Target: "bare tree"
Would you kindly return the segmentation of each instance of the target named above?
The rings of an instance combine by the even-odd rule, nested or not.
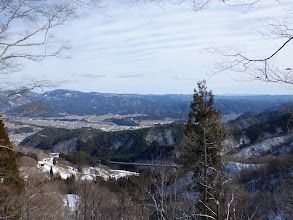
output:
[[[218,61],[213,64],[209,71],[209,75],[213,76],[220,73],[227,73],[234,79],[240,81],[261,80],[259,81],[278,83],[289,85],[293,84],[292,66],[286,66],[282,65],[278,57],[289,45],[293,39],[293,35],[292,16],[293,12],[292,7],[292,2],[281,0],[276,0],[269,3],[274,3],[276,7],[279,6],[283,7],[284,12],[279,19],[272,19],[264,17],[260,24],[255,22],[257,33],[263,40],[267,39],[270,41],[264,41],[264,48],[272,43],[272,40],[277,40],[277,46],[266,54],[255,54],[251,55],[246,51],[237,47],[235,48],[230,45],[222,48],[207,48],[208,52],[219,56]],[[156,3],[160,5],[168,4],[181,5],[185,4],[190,6],[195,12],[203,10],[216,3],[223,4],[229,7],[240,7],[248,11],[268,5],[268,1],[262,0],[133,0],[129,0],[133,3],[143,2],[144,3]]]
[[[250,51],[237,47],[233,47],[230,45],[219,48],[208,48],[206,52],[219,56],[219,60],[212,65],[212,75],[220,73],[227,73],[234,79],[241,81],[246,81],[255,80],[267,82],[279,83],[289,86],[293,84],[292,66],[289,62],[287,65],[282,62],[283,57],[280,57],[282,54],[289,46],[292,42],[293,38],[292,13],[293,15],[292,3],[283,4],[284,1],[276,1],[276,6],[281,6],[284,12],[280,18],[273,18],[265,17],[261,20],[256,21],[255,26],[255,34],[258,35],[263,42],[263,48],[266,48],[266,45],[271,47],[272,43],[275,42],[274,48],[267,50],[266,54],[256,53],[252,55]],[[263,1],[255,1],[261,6]]]
[[[169,3],[176,5],[180,5],[185,4],[189,5],[195,11],[199,11],[204,9],[214,3],[220,3],[224,4],[228,6],[239,6],[248,8],[248,9],[253,7],[253,6],[261,4],[262,2],[266,2],[263,0],[132,0],[129,2],[134,3],[142,2],[145,3],[156,3],[160,5],[164,4]],[[276,0],[276,2],[280,2],[277,0]]]
[[[66,58],[63,52],[70,47],[68,42],[61,39],[56,39],[52,34],[55,28],[65,24],[69,21],[77,17],[78,13],[78,8],[85,7],[88,9],[93,5],[98,8],[100,1],[98,0],[77,0],[73,1],[63,0],[59,1],[23,0],[3,0],[0,4],[0,73],[8,73],[12,71],[20,70],[19,65],[21,60],[24,59],[35,61],[41,61],[47,57],[51,56],[61,58]]]
[[[176,204],[171,205],[176,202],[176,194],[172,189],[171,184],[173,184],[176,176],[174,170],[174,168],[170,167],[155,167],[150,170],[152,175],[151,184],[144,189],[145,191],[146,197],[152,205],[154,207],[157,219],[162,219],[160,220],[169,219],[174,219],[175,217],[173,207],[174,209]]]
[[[27,60],[39,62],[48,57],[66,58],[64,51],[70,48],[68,41],[54,37],[53,33],[56,28],[65,24],[78,16],[82,9],[86,11],[100,6],[100,0],[35,0],[0,0],[0,74],[7,78],[7,74],[13,72],[22,70],[23,62]],[[2,191],[10,195],[11,190],[5,185],[5,181],[18,183],[23,181],[19,180],[17,167],[15,161],[15,154],[9,141],[8,136],[5,131],[1,118],[0,122],[1,126],[0,137],[1,135],[0,160],[1,165],[0,172],[0,183]],[[4,98],[11,98],[14,96],[43,85],[38,83],[30,87],[26,86],[22,86],[18,91],[14,91],[5,95]],[[7,217],[11,210],[2,209],[2,207],[10,206],[10,200],[1,202],[1,218]],[[1,80],[0,90],[3,90],[3,80]],[[2,140],[8,139],[5,143]]]
[[[52,1],[34,1],[18,0],[14,1],[8,0],[3,0],[0,5],[1,26],[0,37],[1,52],[0,59],[0,69],[1,73],[8,73],[11,71],[19,70],[19,59],[27,59],[35,61],[40,61],[49,56],[61,57],[61,52],[68,48],[67,42],[57,41],[52,41],[52,37],[49,32],[55,27],[62,25],[69,19],[73,19],[74,13],[73,8],[62,1],[62,4],[57,4]]]
[[[2,0],[0,3],[0,76],[3,76],[1,82],[0,89],[18,89],[9,94],[9,98],[26,91],[41,87],[52,86],[50,83],[43,81],[39,82],[27,83],[20,85],[13,84],[6,75],[13,72],[22,71],[26,61],[41,62],[47,57],[68,58],[66,52],[70,47],[69,39],[64,39],[54,36],[54,33],[58,27],[65,25],[77,17],[82,13],[86,13],[92,10],[101,9],[101,0],[25,0]]]
[[[86,180],[80,180],[76,182],[77,186],[77,190],[76,192],[80,198],[76,215],[76,219],[144,219],[143,216],[146,216],[147,212],[141,216],[137,209],[139,204],[130,196],[128,192],[122,189],[118,189],[114,190],[114,188],[109,188],[102,183],[95,182]],[[113,179],[109,181],[117,181]]]
[[[262,57],[254,58],[244,54],[246,53],[238,49],[239,48],[226,47],[223,49],[213,48],[209,48],[208,52],[220,56],[220,60],[212,65],[215,71],[211,74],[214,75],[221,73],[228,73],[233,79],[241,81],[246,81],[257,80],[267,82],[279,83],[287,85],[293,85],[293,80],[292,69],[289,67],[277,64],[277,55],[280,54],[287,44],[293,39],[293,34],[291,38],[286,39],[284,43],[279,47],[270,55],[266,57]]]
[[[53,182],[45,182],[40,179],[38,175],[30,175],[27,181],[26,179],[24,192],[18,198],[22,204],[21,217],[20,219],[69,219],[68,215],[66,215],[68,211],[64,204],[64,198],[57,184]]]

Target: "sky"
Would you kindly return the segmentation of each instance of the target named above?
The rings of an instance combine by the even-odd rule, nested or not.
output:
[[[14,75],[23,80],[30,78],[38,80],[63,81],[56,88],[75,90],[86,92],[121,93],[156,94],[191,94],[198,81],[206,79],[208,88],[212,90],[214,94],[292,94],[290,87],[274,83],[267,83],[256,81],[235,81],[233,74],[220,73],[211,77],[210,73],[214,72],[213,65],[219,57],[206,52],[206,48],[217,48],[225,46],[229,46],[245,48],[250,56],[264,56],[269,54],[277,48],[283,41],[266,40],[257,34],[256,23],[261,19],[268,17],[280,17],[284,15],[284,8],[268,1],[266,7],[257,7],[247,10],[245,8],[229,7],[219,4],[215,4],[199,12],[194,12],[189,4],[175,5],[165,4],[160,6],[155,3],[134,5],[122,3],[116,0],[110,0],[104,4],[105,8],[99,12],[92,12],[54,31],[55,36],[70,41],[72,47],[69,52],[71,59],[66,60],[53,58],[49,58],[40,63],[25,63],[25,69],[21,72]],[[289,45],[279,56],[284,65],[290,65],[290,52],[293,47]]]

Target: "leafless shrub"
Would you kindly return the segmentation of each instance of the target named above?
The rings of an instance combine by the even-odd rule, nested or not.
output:
[[[33,158],[28,156],[25,156],[21,157],[18,161],[18,166],[23,166],[32,167],[36,167],[37,165],[37,161]]]

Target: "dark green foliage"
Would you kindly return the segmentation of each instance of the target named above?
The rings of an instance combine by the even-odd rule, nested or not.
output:
[[[72,164],[79,165],[97,166],[99,163],[99,161],[95,158],[91,156],[84,152],[72,151],[72,152],[68,154],[60,153],[60,157],[72,163]]]
[[[221,119],[221,112],[214,109],[214,99],[213,95],[211,91],[206,91],[205,82],[198,83],[199,91],[195,90],[194,101],[190,105],[191,109],[192,109],[189,113],[189,119],[186,125],[185,137],[183,145],[183,149],[184,157],[186,164],[193,166],[196,164],[201,163],[206,149],[209,156],[209,163],[218,164],[220,160],[219,155],[220,150],[221,152],[221,143],[226,137],[226,133],[222,127],[220,119]]]
[[[78,193],[76,191],[76,182],[75,182],[76,180],[74,175],[71,175],[70,177],[66,179],[62,179],[62,181],[65,185],[65,191],[66,189],[65,193],[68,194],[74,194]]]
[[[2,120],[0,120],[0,178],[5,181],[3,181],[4,184],[20,192],[22,192],[21,191],[23,187],[23,182],[21,178],[19,177],[19,173],[18,168],[16,162],[16,155],[10,142],[9,137],[6,131],[5,130],[4,124]]]
[[[141,169],[137,172],[139,172],[139,176],[132,176],[120,178],[116,180],[116,179],[111,178],[106,181],[101,184],[103,184],[108,187],[112,191],[120,192],[124,190],[126,191],[135,198],[135,197],[139,197],[141,195],[138,195],[140,190],[145,190],[151,186],[155,177],[154,172],[149,169]],[[154,186],[151,187],[155,190]]]
[[[222,196],[223,181],[226,176],[220,154],[222,147],[222,142],[226,137],[226,133],[221,124],[221,112],[213,108],[214,102],[214,97],[211,91],[208,91],[204,81],[198,83],[198,90],[194,90],[193,102],[190,103],[191,110],[189,114],[189,119],[186,125],[186,130],[182,145],[183,159],[187,168],[192,169],[194,173],[194,189],[200,201],[197,201],[196,206],[199,213],[211,216],[217,219],[222,215],[216,211],[224,205],[224,199]]]
[[[258,114],[254,112],[248,112],[243,114],[236,119],[230,122],[229,121],[229,126],[233,129],[244,129],[255,124],[256,124],[268,121],[268,120],[272,120],[278,117],[279,117],[280,113],[279,111],[266,111],[268,112],[263,112]]]
[[[5,129],[4,124],[2,120],[0,120],[0,145],[3,146],[11,147],[12,148],[9,138],[9,137]]]
[[[27,138],[20,144],[25,145],[30,141],[29,146],[34,147],[38,146],[37,147],[45,150],[49,150],[51,145],[52,145],[60,140],[69,139],[73,137],[75,137],[76,133],[78,133],[79,130],[73,130],[58,128],[48,128],[35,134],[29,137],[31,137],[32,138]]]
[[[239,142],[243,135],[244,134],[242,130],[238,129],[240,130],[236,130],[232,131],[232,134],[235,139]]]
[[[101,164],[109,167],[112,168],[112,165],[109,160],[105,159],[106,158],[101,158],[100,162]]]
[[[13,215],[12,217],[6,219],[19,219],[19,212],[17,207],[19,204],[12,201],[15,198],[22,192],[24,188],[24,184],[23,180],[19,177],[19,173],[18,168],[16,162],[16,155],[10,142],[9,137],[5,130],[4,124],[2,120],[0,120],[0,216],[8,216]]]
[[[150,161],[155,159],[166,160],[170,159],[173,155],[174,149],[175,147],[171,145],[159,145],[153,144],[155,145],[152,145],[148,148],[141,154],[140,154],[136,157],[133,158],[134,162],[136,160],[142,159],[140,160],[150,160]]]
[[[251,140],[251,144],[253,144],[264,139],[266,133],[271,136],[281,134],[286,134],[292,130],[293,126],[291,119],[293,113],[288,113],[280,111],[270,111],[264,112],[256,115],[250,114],[245,114],[241,116],[235,120],[228,123],[228,125],[231,129],[231,134],[238,142],[245,135]],[[280,129],[283,131],[278,133],[278,129]],[[241,143],[243,147],[247,146],[243,143]]]
[[[16,153],[16,159],[18,159],[24,156],[27,156],[32,158],[37,161],[38,161],[38,158],[36,154],[30,152],[28,153],[24,153],[19,151],[17,152]]]
[[[51,166],[50,173],[50,179],[52,180],[54,175],[52,167]]]
[[[255,143],[259,138],[263,136],[263,129],[262,125],[264,124],[256,124],[258,125],[254,125],[250,127],[251,128],[245,130],[245,135],[246,135],[250,138],[251,142],[251,143]]]
[[[278,134],[277,129],[280,128],[283,130],[283,134],[285,134],[289,132],[293,127],[293,123],[289,121],[292,116],[292,113],[275,112],[270,116],[272,117],[267,117],[267,120],[263,122],[255,124],[246,128],[241,131],[235,131],[234,133],[240,134],[240,133],[245,135],[250,138],[252,144],[256,142],[260,139],[264,137],[264,132],[268,132],[272,135],[274,134]],[[267,113],[263,113],[262,115],[266,114]],[[268,112],[268,114],[270,113],[272,112]]]
[[[99,130],[92,130],[90,131],[81,129],[77,130],[56,129],[50,128],[42,131],[25,139],[21,144],[33,147],[54,151],[54,146],[60,143],[64,143],[65,141],[69,141],[68,148],[73,145],[75,150],[84,152],[87,154],[97,158],[101,158],[109,160],[124,161],[135,161],[141,159],[147,159],[149,160],[161,158],[161,159],[170,157],[173,153],[174,146],[181,140],[183,134],[184,126],[182,125],[166,125],[158,127],[134,130],[128,130],[113,132],[103,132]],[[170,141],[169,133],[172,136]]]

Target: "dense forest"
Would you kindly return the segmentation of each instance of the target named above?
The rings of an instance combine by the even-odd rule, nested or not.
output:
[[[184,129],[184,125],[164,125],[164,126],[149,128],[134,130],[130,130],[111,132],[104,132],[100,130],[83,130],[85,129],[74,130],[51,128],[45,129],[25,139],[21,144],[21,145],[39,148],[41,149],[69,153],[74,150],[81,151],[98,158],[102,158],[110,160],[125,161],[150,160],[155,159],[166,159],[171,158],[174,151],[175,146],[179,143],[182,138]]]

